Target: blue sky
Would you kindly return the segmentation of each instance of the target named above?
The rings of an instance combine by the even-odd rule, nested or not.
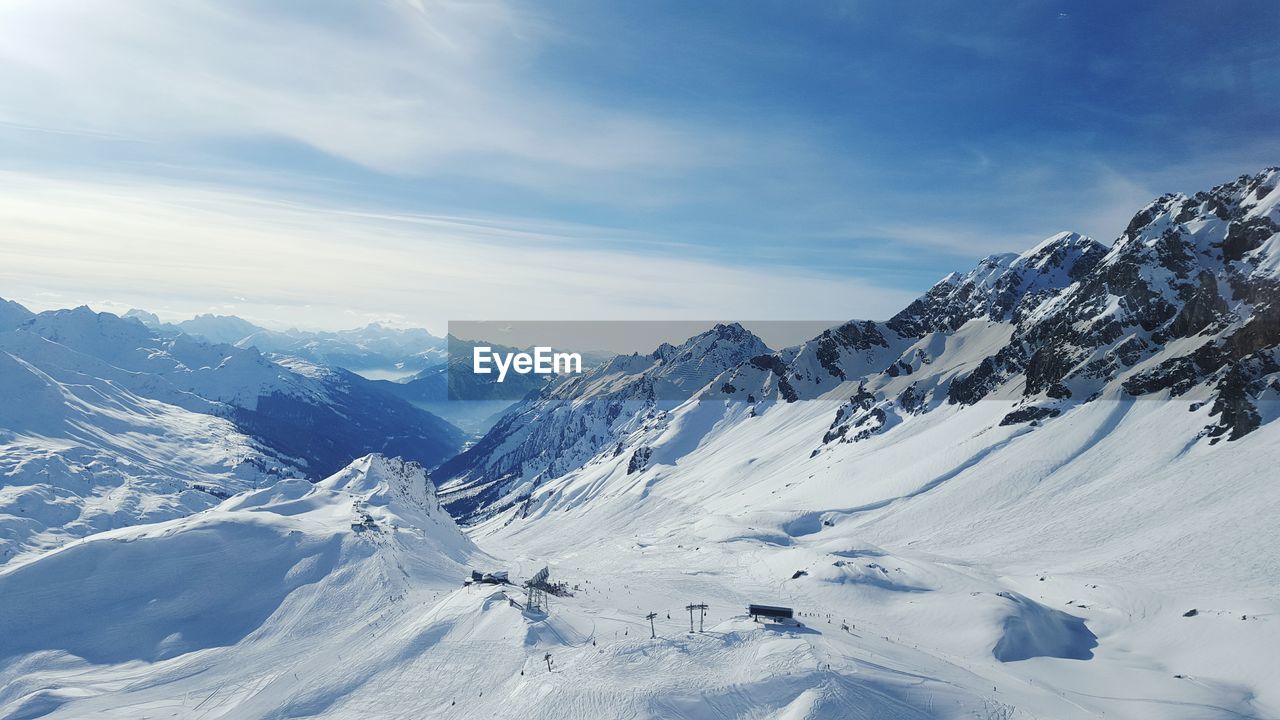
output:
[[[941,3],[837,2],[331,2],[16,0],[0,8],[0,205],[0,293],[39,307],[89,302],[110,310],[139,304],[174,316],[200,311],[233,312],[264,322],[335,327],[376,319],[440,327],[447,318],[884,318],[948,271],[966,268],[987,253],[1022,250],[1058,230],[1077,230],[1109,242],[1145,202],[1167,191],[1192,192],[1280,161],[1280,48],[1278,3],[1100,2]]]

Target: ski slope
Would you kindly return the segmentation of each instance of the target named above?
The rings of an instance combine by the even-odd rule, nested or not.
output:
[[[442,512],[420,469],[370,456],[316,486],[297,480],[245,493],[189,518],[98,534],[0,573],[6,612],[0,620],[0,714],[7,718],[434,717],[529,715],[533,717],[869,717],[1014,717],[1004,700],[966,687],[981,683],[963,664],[932,656],[864,627],[840,632],[826,619],[808,621],[812,628],[758,624],[733,615],[730,597],[710,566],[734,556],[743,568],[750,556],[704,555],[684,572],[668,572],[676,553],[648,553],[634,546],[616,548],[635,565],[605,573],[576,569],[572,553],[556,566],[556,574],[578,579],[574,597],[552,599],[551,616],[522,612],[516,588],[458,586],[466,564],[493,565]],[[678,607],[658,622],[659,638],[649,639],[641,609],[656,608],[692,591],[707,595],[713,610],[705,632],[687,633]],[[739,589],[768,593],[773,583],[745,569]],[[1015,696],[1036,691],[1009,684]],[[518,574],[537,563],[516,562]]]
[[[372,455],[317,485],[291,479],[240,495],[188,518],[101,533],[0,571],[7,611],[0,622],[0,718],[38,718],[532,717],[791,718],[1204,718],[1271,717],[1274,597],[1267,601],[1265,576],[1239,586],[1178,586],[1178,569],[1159,566],[1133,541],[1129,553],[1107,552],[1085,564],[1069,545],[1048,553],[982,551],[983,525],[999,512],[977,513],[964,543],[915,523],[931,509],[911,507],[933,494],[969,483],[962,473],[925,493],[869,510],[845,507],[807,514],[788,510],[787,488],[752,482],[738,498],[711,503],[695,474],[671,470],[671,479],[556,514],[553,521],[485,525],[468,537],[443,513],[420,468]],[[546,563],[574,595],[550,598],[550,616],[523,612],[524,593],[516,586],[460,585],[468,569],[510,569],[518,583]],[[751,622],[743,615],[749,601],[794,606],[804,627]],[[1252,562],[1209,546],[1223,580],[1245,580]],[[689,633],[688,603],[707,603],[705,631]],[[954,489],[953,511],[974,511]],[[656,612],[657,638],[649,638],[648,612]],[[1197,555],[1183,546],[1167,554]],[[1189,563],[1186,579],[1203,570]]]
[[[1066,705],[1048,698],[993,696],[1033,717],[1275,717],[1280,699],[1276,655],[1278,540],[1273,527],[1280,496],[1265,468],[1280,438],[1271,424],[1232,446],[1227,464],[1218,446],[1186,446],[1204,420],[1185,405],[1128,399],[1090,403],[1062,417],[1054,434],[998,424],[1010,403],[992,401],[953,411],[908,418],[891,439],[884,436],[814,457],[793,451],[799,439],[821,434],[835,400],[777,406],[745,423],[721,421],[709,430],[687,417],[671,425],[706,438],[691,450],[637,475],[627,475],[625,458],[590,465],[543,488],[527,518],[499,517],[476,529],[477,541],[494,553],[567,554],[586,573],[653,562],[650,574],[679,579],[663,597],[697,601],[715,586],[730,609],[758,601],[832,614],[967,667],[1007,694],[1009,683],[1048,690]],[[676,415],[697,415],[698,408],[684,407]]]

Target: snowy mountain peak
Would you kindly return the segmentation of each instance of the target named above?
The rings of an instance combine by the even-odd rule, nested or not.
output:
[[[230,344],[236,344],[248,337],[262,331],[260,327],[248,321],[236,316],[224,316],[212,314],[200,314],[189,320],[181,322],[178,326],[183,332],[199,336],[214,342]]]
[[[737,322],[727,324],[719,323],[712,328],[692,337],[679,345],[664,342],[649,356],[662,362],[685,361],[721,350],[737,351],[745,348],[749,352],[763,348],[762,352],[769,352],[767,346],[756,336]]]
[[[124,313],[121,317],[127,319],[134,319],[149,327],[154,328],[160,327],[163,324],[158,315],[138,308],[132,308]]]
[[[1100,260],[1089,250],[1087,264],[1076,263],[1071,284],[1042,295],[1013,316],[1013,333],[1007,344],[984,360],[977,370],[951,383],[949,400],[967,404],[987,396],[997,387],[1021,383],[1021,395],[1059,404],[1073,397],[1095,398],[1117,382],[1130,397],[1166,392],[1175,397],[1197,388],[1211,401],[1211,422],[1204,431],[1211,439],[1238,439],[1259,426],[1263,419],[1256,402],[1275,393],[1276,347],[1280,342],[1280,286],[1274,274],[1276,250],[1280,245],[1280,193],[1276,189],[1278,173],[1271,169],[1191,195],[1166,194],[1144,207]],[[1061,411],[1056,407],[1029,406],[1009,417],[1031,418]]]
[[[317,483],[317,487],[337,492],[347,492],[360,498],[363,502],[375,505],[402,503],[423,512],[436,513],[440,508],[434,487],[425,468],[418,463],[398,457],[389,457],[376,453],[372,453],[351,462],[347,467]]]
[[[28,324],[27,329],[53,342],[66,343],[71,347],[93,354],[97,351],[109,348],[113,351],[132,351],[147,345],[152,337],[152,331],[136,321],[123,319],[111,313],[96,312],[87,306],[83,305],[70,309],[62,309],[39,313]]]
[[[34,316],[34,314],[22,305],[16,302],[0,298],[0,332],[12,328]]]
[[[737,342],[749,342],[757,339],[755,335],[749,331],[738,322],[718,323],[709,330],[686,341],[685,345],[698,344],[708,338]]]
[[[1107,251],[1107,247],[1089,237],[1074,232],[1064,231],[1047,238],[1030,250],[1018,256],[1013,265],[1017,267],[1027,267],[1042,271],[1052,268],[1066,268],[1081,275],[1080,261],[1085,258],[1099,258]]]
[[[1084,245],[1091,242],[1091,238],[1072,231],[1061,231],[1046,238],[1029,250],[1023,253],[1022,256],[1031,256],[1038,255],[1051,248],[1060,246],[1069,247]]]
[[[1063,231],[1046,238],[1025,253],[994,253],[983,258],[968,272],[951,272],[888,323],[908,337],[918,337],[929,332],[956,329],[960,324],[985,315],[997,320],[1006,319],[1014,301],[1026,294],[1062,288],[1081,276],[1106,255],[1108,247],[1089,237],[1072,231]]]
[[[996,321],[1009,320],[1019,309],[1020,304],[1066,287],[1092,269],[1107,253],[1107,247],[1087,237],[1071,232],[1062,232],[1047,238],[1024,254],[1005,253],[987,256],[968,272],[950,274],[887,323],[889,327],[905,337],[922,337],[928,333],[954,331],[968,321],[984,317]]]
[[[695,391],[721,372],[751,358],[773,352],[758,337],[737,323],[715,325],[712,329],[690,338],[678,346],[663,343],[650,357],[660,362],[661,366],[647,370],[646,374],[656,381],[670,383],[689,392]]]
[[[1277,189],[1280,173],[1277,168],[1269,168],[1253,175],[1242,175],[1235,180],[1189,196],[1180,193],[1164,195],[1150,203],[1135,215],[1113,248],[1109,260],[1120,259],[1152,247],[1164,256],[1158,259],[1166,262],[1178,254],[1185,253],[1212,263],[1221,261],[1232,262],[1241,260],[1245,254],[1257,248],[1280,228],[1280,193]]]

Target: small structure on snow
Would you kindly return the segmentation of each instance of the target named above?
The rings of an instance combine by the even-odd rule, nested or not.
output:
[[[500,585],[509,584],[509,571],[498,571],[482,573],[473,569],[468,579],[464,580],[464,585],[477,584],[487,584]]]
[[[794,612],[792,608],[777,606],[750,604],[748,607],[748,614],[752,617],[753,621],[757,621],[760,617],[776,619],[785,619],[789,620],[794,619]]]
[[[699,603],[695,604],[691,603],[685,607],[690,613],[690,633],[693,633],[693,621],[695,611],[699,611],[699,632],[702,632],[706,614],[709,607],[706,603]]]
[[[544,567],[524,584],[528,594],[526,608],[530,611],[546,614],[550,611],[547,596],[550,589],[549,581],[549,567]]]

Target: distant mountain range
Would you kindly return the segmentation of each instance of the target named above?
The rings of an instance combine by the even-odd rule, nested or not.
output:
[[[379,381],[384,390],[413,404],[447,419],[468,433],[479,435],[487,431],[508,408],[524,395],[537,392],[547,383],[547,377],[533,374],[510,374],[499,387],[495,375],[480,375],[472,371],[471,348],[480,345],[490,346],[495,352],[512,352],[516,349],[504,345],[465,340],[450,336],[446,340],[447,359],[399,381]]]
[[[124,314],[167,336],[186,335],[243,349],[252,348],[281,363],[295,358],[314,365],[345,369],[375,381],[380,389],[444,419],[471,435],[479,435],[490,428],[500,415],[526,393],[540,389],[546,382],[542,375],[513,375],[506,379],[499,394],[495,378],[472,374],[470,348],[483,343],[503,352],[516,350],[506,346],[448,337],[442,339],[421,328],[390,328],[374,323],[361,328],[339,331],[268,330],[239,317],[204,314],[176,323],[164,323],[155,314],[134,308]],[[591,360],[600,360],[599,353],[588,353]]]
[[[455,454],[466,435],[447,422],[388,393],[378,384],[343,369],[282,357],[277,363],[255,350],[206,341],[194,335],[149,327],[138,321],[80,308],[32,314],[12,301],[0,307],[0,461],[0,475],[5,485],[23,488],[0,497],[0,554],[120,525],[184,514],[270,478],[293,476],[320,479],[368,452],[384,452],[433,466]]]
[[[318,364],[344,368],[361,374],[405,376],[445,361],[447,352],[446,341],[421,328],[390,328],[374,322],[361,328],[339,331],[269,330],[238,317],[204,314],[176,323],[163,323],[155,314],[134,308],[123,316],[136,319],[159,332],[170,334],[182,333],[199,337],[214,343],[228,344],[240,348],[255,348],[262,353],[288,355]]]

